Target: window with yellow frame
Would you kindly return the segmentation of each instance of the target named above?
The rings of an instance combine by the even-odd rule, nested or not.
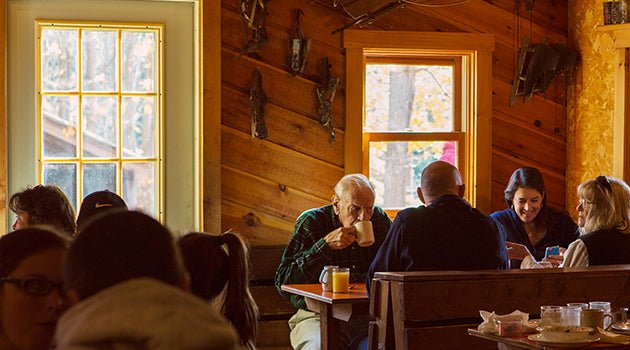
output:
[[[347,51],[347,89],[346,172],[364,172],[376,187],[376,204],[383,207],[392,217],[399,209],[420,205],[415,190],[420,186],[421,172],[431,161],[444,160],[458,167],[467,185],[466,198],[472,203],[487,210],[489,206],[490,166],[491,66],[491,52],[494,42],[491,37],[476,34],[345,31],[344,42]]]
[[[156,216],[161,212],[162,167],[163,144],[162,139],[163,111],[162,75],[163,29],[162,25],[109,23],[87,23],[48,21],[37,21],[37,97],[39,154],[38,173],[40,183],[58,185],[66,194],[77,209],[82,199],[91,192],[106,189],[120,194],[130,207]]]

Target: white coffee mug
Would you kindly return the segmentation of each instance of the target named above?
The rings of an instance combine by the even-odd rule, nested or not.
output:
[[[370,221],[361,221],[354,224],[357,232],[357,242],[359,246],[364,247],[372,245],[375,241],[374,236],[372,222]]]

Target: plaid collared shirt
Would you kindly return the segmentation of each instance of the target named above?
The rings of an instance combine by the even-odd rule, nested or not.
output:
[[[299,308],[306,309],[306,305],[303,297],[279,291],[282,284],[311,283],[318,283],[320,273],[325,265],[335,265],[351,268],[351,281],[355,282],[364,283],[367,271],[371,262],[386,236],[392,221],[381,208],[375,207],[371,220],[374,230],[375,244],[367,247],[361,247],[355,242],[348,247],[340,250],[333,250],[326,244],[323,238],[329,233],[341,226],[337,216],[334,212],[332,205],[327,205],[322,207],[308,210],[301,214],[296,221],[293,233],[286,247],[275,277],[275,285],[281,295],[290,299],[293,305]]]

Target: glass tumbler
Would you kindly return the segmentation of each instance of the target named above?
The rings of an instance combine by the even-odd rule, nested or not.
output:
[[[562,326],[562,306],[541,306],[541,313],[540,326]]]

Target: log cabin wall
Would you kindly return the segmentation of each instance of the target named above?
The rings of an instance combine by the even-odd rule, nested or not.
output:
[[[244,43],[243,27],[238,0],[222,0],[222,117],[221,122],[222,230],[233,229],[246,235],[255,247],[283,246],[287,242],[295,219],[303,210],[329,203],[333,185],[344,174],[343,153],[345,120],[344,115],[344,51],[341,45],[342,33],[330,34],[334,30],[347,24],[352,20],[342,9],[333,7],[333,0],[270,0],[266,27],[269,40],[258,54],[240,56]],[[521,166],[528,165],[538,167],[544,175],[550,204],[563,209],[565,202],[566,131],[566,82],[557,78],[544,96],[536,95],[531,101],[523,103],[521,97],[513,108],[508,105],[521,37],[531,35],[533,43],[542,43],[545,37],[550,43],[567,43],[567,1],[538,1],[531,13],[525,10],[521,1],[507,0],[472,0],[455,6],[443,7],[424,7],[410,4],[377,18],[373,23],[362,28],[376,30],[494,33],[496,40],[493,70],[492,210],[504,209],[503,191],[512,171]],[[338,139],[331,146],[325,129],[318,124],[314,90],[319,81],[319,61],[328,56],[333,74],[342,78],[333,106],[334,120]],[[303,25],[305,36],[312,38],[308,67],[303,77],[291,77],[288,71],[288,41],[293,29],[295,7],[304,10]],[[264,113],[269,135],[266,140],[252,139],[249,100],[249,90],[256,68],[263,74],[263,87],[270,100]],[[433,0],[422,3],[442,4],[454,2]]]

